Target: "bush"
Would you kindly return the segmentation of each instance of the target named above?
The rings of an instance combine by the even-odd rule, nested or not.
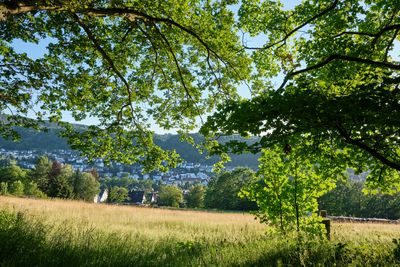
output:
[[[8,193],[8,183],[6,182],[1,182],[0,185],[0,194],[3,195],[7,195]]]
[[[11,194],[15,196],[20,196],[24,195],[24,186],[22,182],[20,181],[14,181],[16,182],[12,183],[9,190],[10,194]]]

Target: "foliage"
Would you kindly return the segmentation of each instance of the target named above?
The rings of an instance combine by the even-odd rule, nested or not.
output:
[[[334,187],[335,183],[333,183],[335,172],[325,170],[326,166],[313,164],[312,156],[303,156],[302,151],[292,150],[289,154],[282,153],[278,147],[277,149],[264,150],[260,159],[260,169],[257,174],[262,181],[253,185],[243,189],[242,194],[246,196],[251,200],[256,201],[259,208],[258,212],[253,212],[259,218],[261,222],[272,226],[271,230],[276,230],[283,234],[287,234],[293,232],[304,232],[314,234],[319,234],[323,231],[322,218],[316,216],[315,212],[318,210],[318,205],[317,198],[327,192]]]
[[[167,185],[163,187],[162,187],[159,193],[158,203],[159,205],[168,206],[178,207],[180,202],[184,199],[183,198],[181,190],[178,186],[174,185]]]
[[[117,203],[121,203],[125,201],[125,200],[129,200],[128,194],[128,190],[127,189],[123,187],[113,186],[109,191],[108,198],[107,196],[107,201],[108,203],[112,203],[116,202]]]
[[[18,164],[17,163],[17,161],[13,155],[9,155],[11,156],[4,157],[0,157],[0,167],[8,167],[14,165]]]
[[[40,198],[45,198],[46,196],[43,192],[39,190],[37,184],[35,182],[31,181],[24,185],[24,194]]]
[[[24,170],[15,165],[0,168],[0,180],[2,183],[2,194],[7,194],[7,192],[14,195],[21,196],[25,194],[41,198],[50,197],[83,199],[81,200],[91,201],[100,190],[100,183],[95,178],[91,172],[87,173],[74,172],[71,166],[67,164],[64,165],[59,162],[53,162],[44,156],[40,156],[37,161],[34,168],[31,170]],[[10,185],[8,189],[6,188]]]
[[[234,24],[234,16],[227,6],[237,1],[210,2],[206,1],[170,0],[155,5],[150,1],[41,1],[32,2],[19,0],[0,3],[0,59],[5,63],[0,66],[0,76],[4,78],[0,89],[3,95],[0,105],[12,109],[14,114],[4,114],[2,132],[3,137],[17,139],[19,134],[11,128],[15,125],[39,129],[37,121],[23,117],[38,104],[41,110],[32,113],[39,119],[49,118],[64,128],[60,135],[67,138],[71,147],[79,150],[91,160],[95,158],[113,159],[129,164],[138,162],[144,165],[147,172],[157,168],[164,170],[169,166],[175,167],[178,161],[175,151],[164,151],[153,142],[153,136],[149,126],[150,121],[165,130],[178,129],[185,140],[185,134],[198,126],[199,116],[211,110],[226,98],[237,98],[235,87],[250,75],[250,63],[246,53],[241,48]],[[37,58],[13,49],[12,44],[17,38],[35,46],[44,38],[48,43],[44,55]],[[75,130],[67,123],[60,122],[63,112],[71,112],[73,118],[78,121],[91,117],[98,117],[99,125],[90,127],[83,132]]]
[[[330,215],[343,216],[347,216],[363,218],[385,218],[395,220],[400,219],[400,192],[392,195],[384,194],[380,192],[375,194],[369,193],[365,193],[365,186],[363,182],[354,182],[348,179],[344,181],[339,180],[335,188],[329,192],[318,198],[319,205],[319,209],[327,210]]]
[[[75,199],[79,199],[87,201],[92,201],[96,194],[100,193],[100,183],[96,181],[95,177],[90,173],[77,171],[72,175],[73,185],[73,191]]]
[[[343,171],[349,166],[359,171],[370,171],[367,181],[368,188],[379,188],[385,192],[393,193],[395,187],[400,188],[399,117],[399,72],[400,68],[394,43],[400,40],[400,18],[397,13],[400,7],[398,1],[373,0],[369,1],[304,1],[287,10],[278,1],[253,1],[243,1],[239,11],[238,25],[244,30],[244,41],[247,36],[265,36],[265,45],[258,47],[249,47],[244,43],[245,48],[249,52],[257,69],[253,83],[253,97],[249,99],[229,100],[218,106],[217,112],[210,116],[201,131],[207,137],[223,134],[239,134],[243,136],[255,135],[262,137],[254,145],[236,141],[220,145],[214,143],[213,153],[236,152],[258,152],[264,148],[270,148],[279,143],[283,147],[302,146],[308,142],[316,146],[333,147],[342,151]],[[281,73],[286,75],[279,86],[273,86],[271,78]]]
[[[116,186],[119,187],[123,187],[127,189],[131,187],[133,187],[138,186],[139,182],[137,179],[133,178],[126,177],[122,178],[115,177],[111,178],[110,177],[106,177],[99,179],[99,181],[102,184],[106,185],[106,187],[112,187]]]
[[[1,182],[0,185],[0,194],[3,195],[7,195],[8,193],[8,183],[6,182]]]
[[[19,166],[13,165],[12,166],[6,167],[1,167],[0,170],[0,181],[11,183],[19,180],[24,181],[26,177],[26,173],[24,169],[23,171]]]
[[[11,195],[20,196],[24,195],[24,184],[20,181],[16,181],[12,183],[9,188],[9,192]]]
[[[52,162],[45,156],[40,156],[42,157],[39,157],[34,167],[30,173],[32,180],[38,184],[38,188],[43,192],[45,192],[48,190],[50,175],[51,170],[52,166]]]
[[[57,176],[52,179],[48,189],[45,193],[49,196],[51,197],[64,198],[73,198],[73,190],[74,190],[73,186],[69,183],[68,178],[69,177],[63,176]]]
[[[141,190],[146,192],[147,193],[151,190],[153,189],[154,181],[150,179],[143,179],[139,181],[137,187]]]
[[[242,198],[238,196],[239,192],[243,187],[248,186],[257,181],[255,174],[251,169],[242,167],[238,167],[233,171],[228,171],[222,172],[212,177],[208,183],[204,199],[204,206],[208,208],[213,208],[227,210],[254,210],[258,208],[255,202],[251,201],[246,198]]]
[[[203,185],[201,184],[197,184],[190,187],[189,192],[186,196],[187,206],[191,208],[199,208],[203,207],[204,196],[205,194],[205,189]]]

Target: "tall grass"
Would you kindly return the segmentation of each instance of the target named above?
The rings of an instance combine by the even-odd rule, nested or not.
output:
[[[0,198],[0,265],[59,266],[280,266],[313,266],[317,265],[328,266],[358,265],[367,266],[394,266],[400,263],[400,259],[396,259],[395,252],[396,246],[391,239],[400,237],[400,226],[379,224],[332,224],[332,242],[320,240],[294,240],[265,235],[266,226],[258,223],[251,215],[243,214],[154,209],[135,207],[92,204],[80,202],[51,200],[38,200],[4,197]]]

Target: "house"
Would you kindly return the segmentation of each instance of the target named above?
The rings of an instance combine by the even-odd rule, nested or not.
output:
[[[97,194],[94,198],[94,202],[97,203],[105,203],[108,197],[108,193],[107,189],[102,190],[99,194]]]
[[[145,193],[144,191],[136,191],[132,190],[128,192],[128,194],[129,200],[125,201],[128,202],[138,204],[140,205],[146,202],[146,198]]]
[[[162,176],[160,175],[154,175],[153,177],[153,181],[158,181],[162,179]]]
[[[156,197],[154,193],[153,192],[149,192],[147,195],[146,201],[148,202],[146,203],[155,203],[156,201]]]
[[[182,183],[187,183],[185,182],[194,183],[201,183],[202,181],[202,179],[200,178],[183,178],[182,181]]]

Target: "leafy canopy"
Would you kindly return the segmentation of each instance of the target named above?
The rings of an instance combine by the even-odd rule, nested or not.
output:
[[[0,2],[0,98],[1,124],[0,133],[7,138],[19,139],[12,127],[16,125],[39,128],[37,121],[25,118],[28,112],[33,112],[38,119],[50,118],[51,122],[58,122],[65,130],[61,132],[73,149],[79,149],[89,160],[100,157],[109,160],[117,160],[125,163],[140,162],[148,172],[156,168],[166,169],[162,163],[163,159],[170,166],[176,166],[177,156],[174,151],[164,151],[153,143],[150,127],[151,122],[164,130],[177,129],[183,134],[196,128],[201,120],[201,115],[214,109],[216,105],[227,98],[238,99],[234,89],[242,81],[248,78],[250,71],[247,55],[241,48],[235,28],[233,14],[226,6],[237,1],[195,1],[182,0],[155,1],[110,0],[106,1],[82,0],[45,0],[14,0]],[[28,43],[37,44],[44,39],[49,42],[43,57],[33,58],[25,53],[20,53],[13,48],[13,41],[22,40]],[[67,123],[60,121],[63,112],[71,112],[73,118],[78,121],[90,117],[98,118],[100,123],[82,132],[75,130]]]
[[[400,29],[400,2],[381,0],[355,1],[305,1],[288,11],[277,1],[244,1],[240,9],[238,24],[251,36],[265,36],[265,44],[260,47],[251,47],[244,44],[244,48],[251,53],[252,60],[257,69],[256,78],[253,83],[254,97],[250,99],[230,100],[218,106],[216,113],[209,117],[201,132],[207,136],[223,134],[257,135],[261,137],[260,141],[249,145],[242,142],[235,141],[222,145],[214,144],[213,153],[234,152],[257,152],[264,148],[280,145],[282,151],[288,151],[295,146],[312,146],[317,150],[323,147],[341,151],[341,156],[334,159],[341,162],[344,171],[347,165],[359,171],[366,170],[370,171],[367,181],[369,188],[380,188],[386,192],[393,193],[393,189],[400,186],[400,152],[399,148],[400,132],[399,110],[400,106],[399,76],[400,64],[397,59],[398,51],[394,49],[400,38],[398,34]],[[281,84],[274,86],[268,81],[279,73],[286,75]]]

